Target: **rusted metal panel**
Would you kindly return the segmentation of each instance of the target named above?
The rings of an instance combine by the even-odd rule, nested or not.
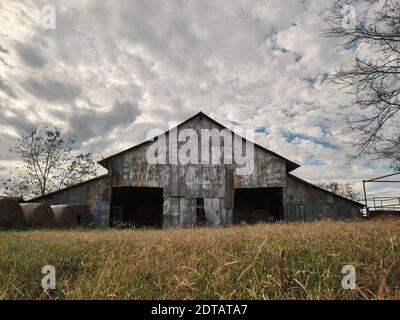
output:
[[[219,198],[204,198],[204,209],[208,224],[211,225],[215,226],[219,226],[221,223],[221,208],[220,206],[221,202]]]
[[[226,226],[229,226],[233,224],[233,209],[229,208],[230,209],[226,209]]]
[[[145,185],[149,187],[158,187],[162,185],[160,179],[161,177],[162,179],[161,172],[161,165],[155,164],[151,165],[147,165],[146,168],[145,180],[143,181],[143,185]]]
[[[164,198],[163,205],[163,226],[166,227],[170,227],[179,225],[179,207],[180,199],[176,197],[166,197],[168,198]]]
[[[169,227],[172,225],[171,204],[171,198],[169,197],[164,197],[163,204],[163,227]]]
[[[254,170],[252,174],[245,176],[234,175],[234,188],[248,188],[271,187],[284,187],[286,182],[286,168],[285,164],[282,160],[269,157],[261,158],[255,159],[255,166]]]
[[[123,160],[122,171],[123,181],[124,185],[129,185],[130,180],[131,176],[132,164],[131,154],[127,154],[123,156]]]
[[[215,182],[215,191],[218,198],[224,198],[225,196],[225,185],[226,187],[225,179],[226,177],[225,166],[221,165],[217,167],[217,176]]]
[[[130,182],[129,186],[143,187],[147,185],[145,184],[146,172],[146,164],[141,161],[137,161],[133,162],[132,167],[130,178],[131,182]]]
[[[178,169],[178,196],[181,197],[185,197],[186,193],[186,188],[185,175],[186,167],[184,166],[179,166]]]
[[[227,224],[227,217],[225,204],[225,200],[223,199],[219,199],[220,206],[220,220],[219,225],[222,226],[226,226]]]
[[[256,173],[255,178],[253,182],[254,183],[259,187],[267,187],[268,183],[270,183],[270,179],[272,178],[272,174],[270,171],[269,161],[264,158],[260,158],[256,159],[256,168],[255,166]]]
[[[188,165],[187,167],[186,165],[185,178],[185,192],[184,196],[187,198],[198,198],[202,197],[201,182],[201,173],[202,169],[201,166],[195,165]]]
[[[162,187],[163,189],[163,197],[171,197],[171,166],[169,165],[164,165],[160,166],[160,183],[159,187]]]
[[[196,205],[196,199],[180,198],[179,218],[180,225],[184,226],[195,225],[196,213],[195,209]]]
[[[218,177],[218,169],[216,166],[212,166],[208,165],[209,166],[203,166],[202,175],[201,181],[202,185],[203,194],[204,198],[208,198],[217,197],[219,196],[219,193],[218,186],[216,178]]]
[[[179,210],[180,204],[180,198],[170,198],[171,200],[170,214],[171,218],[171,225],[174,226],[178,226],[179,224],[179,218],[180,208]]]
[[[233,208],[234,206],[234,188],[233,173],[234,171],[233,166],[225,166],[225,194],[223,198],[225,198],[225,207],[229,209]]]
[[[171,165],[170,167],[170,171],[171,173],[170,178],[169,193],[171,197],[178,197],[179,195],[179,180],[180,170],[179,166],[175,165]]]

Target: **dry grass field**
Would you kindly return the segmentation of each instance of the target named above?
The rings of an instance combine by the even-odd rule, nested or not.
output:
[[[0,299],[400,299],[400,220],[388,220],[341,222],[326,221],[310,223],[277,224],[215,228],[153,230],[91,230],[87,229],[69,230],[0,231]],[[41,268],[45,265],[54,265],[57,273],[57,289],[46,292],[41,288]],[[356,268],[357,290],[344,290],[341,285],[343,266],[351,264]]]

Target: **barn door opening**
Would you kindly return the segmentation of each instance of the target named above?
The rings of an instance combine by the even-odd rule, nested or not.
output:
[[[245,223],[252,224],[260,222],[272,222],[284,219],[283,218],[283,195],[282,188],[247,188],[243,189],[234,189],[234,196],[233,223],[236,224]]]
[[[110,222],[110,226],[124,226],[147,227],[162,227],[163,188],[137,187],[117,187],[112,189],[111,211]]]
[[[204,205],[204,200],[203,198],[199,198],[197,199],[196,200],[196,225],[199,226],[206,226],[207,224],[207,219],[205,214]]]

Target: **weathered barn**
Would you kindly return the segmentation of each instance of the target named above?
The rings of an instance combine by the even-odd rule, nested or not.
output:
[[[98,162],[108,170],[108,174],[50,194],[31,200],[55,204],[89,205],[95,223],[100,226],[111,226],[119,222],[140,226],[161,227],[199,225],[206,224],[216,226],[224,226],[242,222],[312,220],[326,218],[350,218],[359,217],[362,204],[339,196],[313,185],[291,174],[299,165],[261,146],[243,138],[201,112],[164,133],[131,148],[106,158]]]

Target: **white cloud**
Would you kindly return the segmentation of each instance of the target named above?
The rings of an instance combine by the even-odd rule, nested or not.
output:
[[[322,16],[332,3],[324,1],[258,1],[254,0],[220,1],[213,0],[195,1],[184,0],[170,1],[155,0],[83,1],[32,1],[0,3],[1,35],[3,39],[0,50],[0,110],[5,116],[0,119],[1,151],[5,150],[28,125],[46,123],[62,125],[66,131],[77,134],[83,151],[93,151],[106,156],[143,140],[150,128],[165,128],[169,120],[181,121],[201,110],[227,125],[234,121],[243,126],[253,128],[265,127],[268,134],[257,134],[258,142],[302,164],[297,174],[313,182],[335,180],[356,182],[383,172],[385,168],[373,170],[362,161],[347,164],[346,153],[352,150],[346,143],[351,138],[337,134],[343,127],[343,111],[338,107],[349,99],[343,92],[337,91],[326,80],[326,74],[336,66],[348,62],[354,53],[350,51],[339,51],[333,42],[320,36],[323,25]],[[40,13],[42,5],[54,4],[57,14],[57,30],[45,30],[40,27]],[[0,159],[1,178],[12,164],[8,156]],[[298,136],[290,142],[284,132]],[[338,146],[339,151],[325,145]]]

